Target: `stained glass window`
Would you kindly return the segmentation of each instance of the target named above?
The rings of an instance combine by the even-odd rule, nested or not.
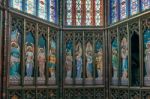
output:
[[[91,0],[86,0],[86,23],[85,21],[86,25],[90,26],[88,25],[91,25],[92,21],[91,23],[92,19],[91,12]]]
[[[118,8],[117,4],[118,6],[117,2],[118,4],[117,0],[111,0],[111,23],[113,23],[117,21],[118,19],[118,9],[117,6]]]
[[[77,26],[81,25],[81,0],[76,0],[76,24]]]
[[[66,3],[66,23],[67,25],[86,26],[102,26],[103,24],[103,0],[67,0]]]
[[[25,5],[26,11],[27,13],[35,15],[36,13],[36,0],[27,0]]]
[[[130,0],[130,15],[133,15],[137,13],[138,12],[139,4],[138,5],[138,0]]]
[[[141,0],[141,4],[142,10],[145,10],[150,8],[150,0]]]
[[[56,23],[56,0],[50,0],[50,5],[49,3],[50,7],[50,20],[49,18],[50,22]]]
[[[12,7],[19,10],[22,10],[22,0],[11,0],[13,1],[10,0],[11,4]]]
[[[127,17],[127,0],[120,0],[120,19],[123,19]]]
[[[67,25],[72,25],[72,0],[67,0]]]
[[[98,26],[100,25],[100,17],[101,19],[100,12],[100,0],[95,0],[95,25]]]
[[[46,0],[39,0],[39,3],[38,14],[40,18],[47,19],[47,4]]]

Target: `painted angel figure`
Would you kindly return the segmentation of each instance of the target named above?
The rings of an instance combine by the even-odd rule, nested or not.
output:
[[[39,48],[38,54],[38,58],[39,68],[40,77],[44,77],[43,78],[45,77],[44,72],[45,74],[45,64],[46,60],[45,53],[45,48]]]
[[[150,77],[150,42],[149,40],[146,44],[145,57],[145,65],[147,77]]]
[[[122,39],[121,46],[121,50],[122,64],[122,69],[123,73],[122,78],[127,78],[128,74],[127,72],[128,70],[128,50],[127,43],[128,45],[127,40],[125,37]]]
[[[77,77],[75,78],[80,79],[81,78],[82,68],[82,50],[81,43],[78,43],[76,46],[76,54],[75,52],[76,56],[76,63],[77,73]]]
[[[54,40],[52,40],[51,43],[51,47],[49,51],[49,59],[48,63],[49,73],[50,74],[52,79],[55,79],[55,75],[56,61],[56,44]]]
[[[65,77],[70,79],[71,78],[72,70],[72,63],[73,59],[72,56],[71,51],[70,49],[67,53],[66,60],[65,65],[66,63],[65,67],[66,66],[67,73],[67,77]]]
[[[93,64],[92,52],[92,46],[90,42],[88,42],[86,46],[86,60],[87,60],[86,64],[86,68],[87,76],[88,78],[92,78],[93,66],[92,62]]]
[[[34,61],[34,45],[32,43],[28,45],[28,43],[26,43],[26,47],[24,48],[26,48],[25,53],[26,51],[26,73],[27,77],[31,77],[33,73]]]
[[[10,76],[19,76],[18,70],[19,72],[20,58],[20,48],[17,42],[13,42],[12,40],[11,45],[11,50],[10,55],[11,53],[10,62],[11,60],[10,72]]]
[[[102,78],[103,72],[103,55],[102,48],[101,48],[97,51],[99,52],[95,54],[97,54],[96,59],[96,67],[98,75],[98,79],[101,78]]]

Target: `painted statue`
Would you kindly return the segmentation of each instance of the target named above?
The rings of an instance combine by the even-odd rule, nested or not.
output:
[[[150,77],[150,42],[149,40],[146,44],[145,55],[145,65],[147,77]]]
[[[124,37],[121,42],[121,51],[122,65],[122,78],[127,78],[128,74],[127,70],[128,72],[128,43],[126,38]]]
[[[19,46],[17,42],[11,42],[11,53],[10,51],[11,55],[11,61],[10,72],[10,76],[19,76],[19,72],[18,74],[20,63],[20,50]]]
[[[26,48],[25,46],[26,50],[25,49],[26,57],[26,75],[27,77],[31,77],[33,73],[34,61],[34,45],[31,43],[27,44],[29,43],[26,43]]]
[[[75,51],[76,57],[76,65],[77,73],[77,77],[75,78],[80,79],[81,78],[82,68],[82,47],[80,41],[78,44],[77,42],[76,49],[76,53]]]
[[[66,78],[71,78],[72,70],[72,64],[73,60],[71,51],[70,49],[67,53],[66,58],[66,63],[65,61],[66,66],[65,64],[66,68],[67,74]]]
[[[44,77],[43,78],[45,77],[44,72],[45,74],[45,64],[46,60],[45,53],[45,48],[39,48],[38,54],[38,58],[39,68],[40,77]]]
[[[10,56],[11,54],[10,59],[10,63],[11,61],[10,68],[10,76],[14,76],[12,77],[17,76],[19,76],[19,72],[20,60],[20,48],[18,43],[19,37],[19,35],[18,30],[16,30],[12,32],[11,35],[11,47]]]
[[[112,64],[113,74],[113,78],[117,78],[118,76],[118,67],[119,69],[118,65],[119,67],[118,60],[118,53],[117,48],[118,50],[118,44],[117,39],[114,39],[112,43]]]
[[[100,78],[102,78],[103,72],[103,55],[102,48],[100,48],[96,54],[97,54],[96,57],[96,69],[98,74],[98,78],[97,76],[98,80]]]
[[[86,68],[87,78],[92,78],[93,66],[92,62],[93,64],[92,51],[93,51],[92,46],[90,42],[88,42],[86,46],[86,62],[87,60],[86,64]]]
[[[51,78],[55,79],[55,74],[56,60],[56,44],[54,40],[51,40],[51,47],[49,51],[49,59],[48,63],[49,75],[51,75]]]
[[[117,49],[113,48],[112,49],[112,62],[113,74],[113,78],[117,78],[118,76],[117,77],[118,73],[118,55],[117,57],[118,54]]]

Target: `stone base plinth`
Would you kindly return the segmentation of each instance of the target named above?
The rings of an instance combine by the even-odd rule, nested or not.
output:
[[[24,84],[27,85],[32,85],[33,83],[33,77],[24,77]]]
[[[20,83],[20,77],[9,77],[9,83],[12,85],[19,85]]]
[[[88,85],[93,84],[93,78],[86,78],[85,80],[85,84],[90,84]]]
[[[113,77],[112,80],[112,85],[118,85],[118,78],[117,77]]]
[[[41,77],[38,77],[37,80],[37,84],[45,84],[45,78]]]
[[[99,85],[103,84],[103,78],[96,78],[95,81],[96,84],[101,84]]]
[[[121,78],[121,85],[128,85],[128,78]]]
[[[53,85],[57,84],[56,83],[56,79],[54,78],[49,78],[48,80],[48,84]]]
[[[150,77],[146,76],[145,78],[144,76],[144,85],[146,86],[150,86]]]
[[[66,78],[65,80],[65,84],[73,84],[73,79],[71,78]]]
[[[82,84],[83,82],[82,83],[83,79],[81,78],[76,78],[75,80],[75,84]]]

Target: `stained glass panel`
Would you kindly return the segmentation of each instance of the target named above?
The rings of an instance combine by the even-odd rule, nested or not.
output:
[[[67,0],[67,25],[72,25],[72,0]]]
[[[49,21],[50,19],[50,22],[56,23],[56,0],[50,0],[50,5],[49,3],[50,7],[50,13],[49,11],[50,15],[48,16],[50,16]]]
[[[11,3],[12,5],[11,6],[16,9],[21,10],[22,10],[22,0],[13,0],[9,2],[13,2]]]
[[[130,0],[130,15],[133,15],[137,13],[138,12],[139,4],[138,5],[138,0]]]
[[[111,23],[113,23],[117,21],[118,19],[118,7],[117,9],[118,5],[117,2],[118,4],[117,0],[111,0]]]
[[[120,19],[123,19],[127,17],[127,0],[120,0]]]
[[[66,25],[74,25],[79,26],[83,25],[88,26],[102,26],[103,24],[103,0],[67,0],[66,3]]]
[[[98,26],[100,25],[100,18],[101,20],[100,11],[100,0],[95,0],[95,25]]]
[[[86,20],[85,24],[89,26],[90,24],[91,26],[92,21],[91,10],[92,12],[91,7],[91,0],[86,0]]]
[[[76,0],[76,25],[79,26],[81,25],[81,0]]]
[[[38,14],[40,18],[45,19],[47,19],[47,4],[46,0],[39,0]]]
[[[150,0],[141,0],[141,4],[142,10],[145,10],[150,8]]]
[[[36,13],[36,0],[27,0],[25,5],[26,11],[27,13],[35,15]]]

